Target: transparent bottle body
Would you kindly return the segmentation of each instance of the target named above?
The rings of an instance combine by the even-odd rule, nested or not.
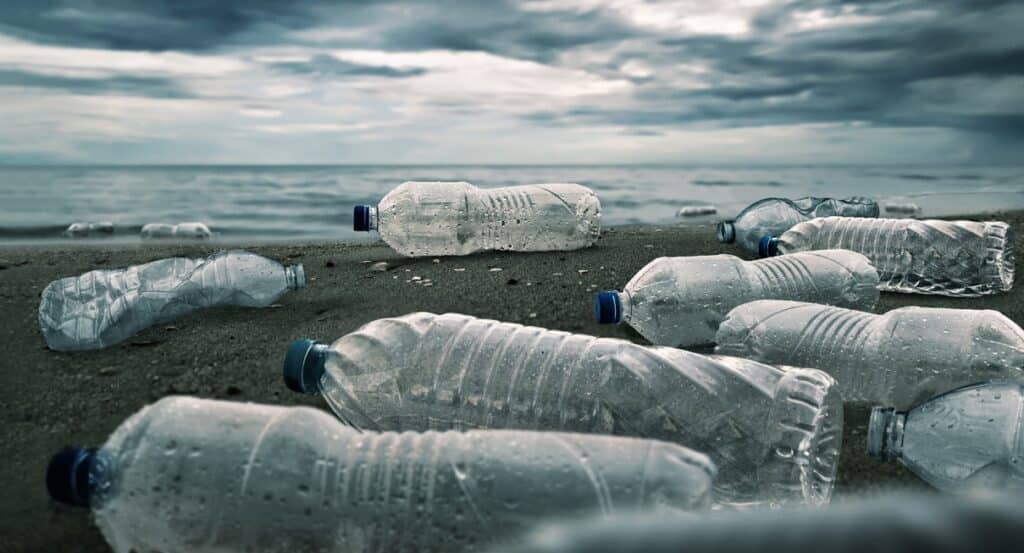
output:
[[[895,453],[900,463],[937,488],[952,491],[967,491],[985,489],[1019,492],[1024,491],[1024,394],[1020,383],[1003,381],[974,385],[939,396],[898,417],[902,417],[902,436],[894,436],[898,447]]]
[[[732,223],[736,244],[749,253],[757,254],[759,241],[765,236],[778,236],[796,224],[818,217],[836,216],[855,217],[879,217],[878,203],[871,199],[862,197],[853,197],[840,199],[834,198],[806,197],[795,200],[783,198],[766,198],[752,204],[738,214]]]
[[[99,527],[115,551],[189,551],[200,552],[309,551],[343,553],[418,551],[477,551],[493,543],[517,538],[522,531],[540,521],[637,509],[670,512],[705,509],[714,468],[705,456],[676,445],[648,440],[567,434],[493,431],[433,433],[360,433],[319,410],[172,397],[148,406],[121,425],[102,448],[89,474],[94,488],[92,507]]]
[[[350,425],[375,430],[403,430],[505,428],[625,435],[670,441],[707,453],[719,468],[714,493],[716,502],[729,505],[827,502],[831,493],[841,438],[842,406],[831,379],[821,371],[779,368],[737,358],[704,356],[672,348],[640,346],[627,341],[586,336],[452,314],[414,313],[403,317],[377,320],[335,341],[326,353],[320,390],[337,415]]]
[[[212,237],[212,232],[206,224],[199,222],[189,222],[176,224],[151,223],[143,226],[140,232],[141,239],[206,239]]]
[[[215,254],[205,259],[170,258],[117,270],[97,270],[51,282],[42,293],[38,316],[41,329],[48,346],[55,350],[74,350],[97,349],[121,342],[147,327],[179,317],[199,308],[228,305],[263,307],[271,304],[288,290],[303,287],[304,281],[301,266],[285,267],[275,261],[243,251],[229,251]]]
[[[1008,291],[1012,287],[1014,272],[1013,242],[1009,226],[1002,222],[994,222],[828,217],[815,219],[795,226],[779,236],[777,246],[780,253],[837,248],[855,251],[868,257],[879,273],[881,290],[886,291],[969,297]]]
[[[800,302],[764,300],[741,305],[730,312],[720,327],[716,337],[716,353],[745,357],[767,363],[815,367],[828,373],[836,380],[845,400],[880,403],[904,409],[938,394],[976,382],[995,379],[1013,379],[1024,381],[1024,330],[998,311],[915,307],[899,308],[880,315],[840,308]]]
[[[639,271],[624,287],[619,296],[622,307],[622,320],[654,344],[678,347],[685,347],[713,343],[720,323],[732,308],[755,299],[786,299],[821,303],[871,310],[878,299],[878,275],[864,255],[842,250],[828,250],[803,253],[754,261],[745,261],[730,255],[657,258]]]
[[[580,249],[591,246],[600,235],[600,203],[592,190],[576,184],[560,183],[481,189],[464,182],[406,182],[388,193],[379,203],[376,214],[376,227],[383,240],[398,253],[406,256],[465,255],[484,250],[539,251]]]

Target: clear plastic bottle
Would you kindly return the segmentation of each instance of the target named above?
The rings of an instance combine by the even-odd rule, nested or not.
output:
[[[875,218],[879,216],[879,207],[876,201],[866,197],[832,198],[805,197],[795,200],[780,198],[766,198],[753,203],[738,214],[733,221],[721,221],[717,227],[718,240],[723,243],[735,243],[750,254],[757,254],[759,242],[763,236],[778,236],[796,224],[818,217],[838,216]]]
[[[47,468],[47,486],[54,500],[90,508],[103,535],[115,551],[178,551],[219,553],[312,551],[336,553],[423,551],[478,551],[493,543],[516,538],[538,521],[598,514],[612,515],[621,510],[685,511],[706,508],[714,469],[706,456],[673,444],[649,440],[554,433],[491,431],[432,433],[360,433],[319,410],[170,396],[143,409],[120,425],[101,448],[68,448],[55,455]]]
[[[759,252],[762,257],[812,250],[840,248],[863,253],[872,263],[880,275],[880,290],[887,291],[969,297],[1008,291],[1012,287],[1014,272],[1013,241],[1009,226],[1003,222],[994,222],[898,219],[871,219],[840,217],[826,217],[812,220],[796,225],[777,238],[766,236],[762,239]]]
[[[766,363],[814,367],[829,373],[838,383],[845,400],[883,403],[903,409],[936,395],[975,382],[997,379],[1016,379],[1024,382],[1024,330],[998,311],[940,308],[904,307],[879,315],[840,308],[800,302],[764,300],[744,304],[732,310],[721,325],[716,337],[716,353],[745,357]]]
[[[158,223],[152,223],[144,225],[140,232],[141,239],[207,239],[212,237],[212,232],[206,224],[201,222],[188,222],[174,225]]]
[[[115,229],[113,223],[108,221],[102,222],[79,222],[73,223],[67,227],[63,234],[67,237],[77,238],[101,236],[108,236],[113,234]]]
[[[121,342],[147,327],[179,317],[198,308],[228,305],[263,307],[270,305],[288,290],[296,290],[306,286],[302,264],[285,267],[275,261],[245,251],[228,251],[215,254],[205,259],[169,258],[123,269],[91,271],[77,277],[69,277],[51,282],[42,293],[38,316],[40,327],[48,346],[59,351],[97,349]]]
[[[328,345],[300,339],[290,346],[283,367],[288,388],[310,394],[321,393],[341,420],[355,427],[376,430],[406,430],[496,428],[546,430],[625,435],[670,441],[707,453],[719,469],[713,494],[719,504],[826,503],[831,495],[842,431],[842,403],[831,378],[818,370],[784,369],[738,358],[704,356],[674,348],[641,346],[624,340],[599,338],[453,314],[414,313],[402,317],[376,320]]]
[[[867,451],[870,456],[886,461],[897,461],[937,488],[949,491],[967,491],[981,489],[1001,490],[1019,493],[1024,490],[1024,390],[1019,382],[998,381],[972,385],[941,395],[906,412],[899,412],[892,408],[875,407],[870,417],[867,438]]]
[[[785,299],[816,302],[868,310],[873,308],[878,298],[878,274],[863,255],[844,250],[823,250],[748,262],[729,255],[657,258],[639,271],[623,288],[622,292],[610,291],[597,294],[594,301],[595,319],[604,324],[625,322],[653,344],[677,347],[686,347],[713,343],[720,323],[732,308],[755,299]]]
[[[591,246],[600,235],[600,203],[593,191],[577,184],[561,183],[539,184],[488,189],[480,189],[466,182],[406,182],[388,193],[377,206],[357,205],[354,214],[354,231],[377,230],[387,244],[400,254],[407,256],[465,255],[484,250],[538,251],[579,249]]]

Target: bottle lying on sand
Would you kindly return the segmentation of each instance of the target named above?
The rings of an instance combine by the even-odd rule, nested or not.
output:
[[[142,227],[140,234],[141,238],[146,239],[207,239],[212,237],[212,232],[206,224],[201,222],[189,222],[173,225],[169,224],[153,223],[147,224]]]
[[[112,222],[105,221],[103,222],[79,222],[73,223],[67,227],[63,234],[67,237],[78,238],[88,237],[107,236],[112,235],[115,229]]]
[[[610,291],[597,294],[594,303],[595,317],[599,323],[626,323],[654,344],[678,347],[686,347],[713,343],[720,323],[731,309],[741,304],[758,299],[786,299],[815,302],[868,310],[873,308],[878,298],[878,274],[863,255],[844,250],[823,250],[748,262],[729,255],[657,258],[643,268],[624,286],[622,292]]]
[[[908,307],[896,309],[881,315],[809,303],[766,300],[742,304],[727,315],[716,336],[716,353],[750,358],[765,363],[814,367],[829,373],[837,382],[845,400],[880,403],[905,409],[933,396],[976,382],[997,379],[1011,379],[1024,382],[1024,330],[1000,312],[990,310]]]
[[[354,209],[354,231],[376,230],[388,245],[403,256],[465,255],[484,250],[537,251],[572,250],[591,246],[600,235],[600,203],[592,190],[576,184],[561,183],[528,185],[488,189],[480,189],[466,182],[406,182],[388,193],[377,206],[359,205]]]
[[[897,461],[937,488],[949,491],[967,491],[986,489],[1019,492],[1024,491],[1024,419],[1020,416],[1024,409],[1024,392],[1019,382],[997,381],[968,386],[937,397],[905,413],[889,408],[876,407],[871,413],[867,437],[868,455],[886,461]]]
[[[267,307],[289,290],[296,290],[306,286],[302,265],[285,267],[275,261],[242,251],[229,251],[215,254],[205,259],[169,258],[123,269],[91,271],[77,277],[69,277],[51,282],[42,292],[38,315],[39,324],[48,347],[59,351],[98,349],[123,341],[149,326],[174,319],[199,308],[230,305],[249,307]]]
[[[633,436],[674,442],[708,454],[718,468],[713,499],[720,504],[744,504],[827,503],[832,490],[842,432],[842,403],[831,378],[819,370],[784,369],[738,358],[704,356],[676,348],[640,346],[624,340],[600,338],[451,314],[414,313],[402,317],[376,320],[328,345],[300,339],[289,346],[284,365],[285,382],[291,390],[322,395],[345,423],[368,430],[408,430],[490,428],[548,430]]]
[[[834,216],[863,217],[873,218],[879,216],[879,207],[876,201],[866,197],[832,198],[806,197],[795,200],[783,198],[768,198],[757,201],[740,212],[733,221],[720,222],[717,227],[718,241],[725,243],[735,243],[741,248],[751,254],[757,253],[759,242],[764,235],[778,236],[796,224],[818,217]]]
[[[984,494],[965,496],[902,493],[842,502],[825,508],[807,508],[772,511],[756,510],[684,516],[662,516],[646,513],[546,524],[533,531],[520,543],[493,549],[491,553],[775,553],[782,551],[825,553],[863,553],[866,544],[884,544],[884,550],[890,552],[968,553],[1008,550],[1007,544],[1020,543],[1024,538],[1024,509],[1020,505],[1020,496],[1012,494]]]
[[[761,240],[759,254],[764,257],[810,250],[841,248],[858,252],[868,257],[879,273],[881,290],[886,291],[968,297],[1005,292],[1012,287],[1014,271],[1013,244],[1008,224],[995,222],[827,217],[800,223],[776,238],[766,236]]]
[[[116,551],[264,552],[309,551],[347,553],[402,551],[477,551],[493,543],[512,540],[539,521],[601,514],[607,516],[621,510],[686,511],[706,508],[714,468],[704,455],[664,442],[602,436],[514,431],[486,431],[431,433],[360,433],[319,410],[170,396],[142,409],[119,426],[101,448],[68,448],[54,455],[47,469],[47,486],[53,500],[91,508],[102,534]]]

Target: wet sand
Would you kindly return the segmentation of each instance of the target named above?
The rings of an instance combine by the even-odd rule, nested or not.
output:
[[[86,510],[53,504],[45,491],[44,472],[49,456],[64,445],[100,444],[121,421],[144,405],[167,395],[180,394],[253,402],[326,407],[318,398],[293,394],[283,386],[280,364],[289,341],[303,336],[329,341],[374,319],[417,311],[454,312],[576,332],[644,341],[626,326],[600,326],[592,321],[592,294],[619,287],[654,257],[729,253],[740,255],[739,250],[716,242],[709,226],[623,227],[607,230],[595,247],[583,251],[527,254],[495,253],[459,258],[402,259],[381,244],[252,245],[244,249],[291,264],[303,263],[308,281],[307,289],[283,296],[278,307],[261,310],[230,308],[208,310],[147,330],[126,343],[95,352],[60,353],[47,350],[37,325],[38,295],[51,280],[96,269],[116,268],[172,256],[203,256],[228,246],[223,244],[110,246],[72,245],[0,248],[0,333],[5,347],[0,374],[0,412],[5,450],[0,479],[4,493],[0,502],[0,551],[110,551]],[[927,489],[915,476],[894,465],[882,465],[864,456],[865,427],[869,410],[867,405],[847,404],[843,452],[835,495],[836,499],[897,488]],[[974,299],[955,299],[914,295],[883,294],[876,313],[907,305],[995,309],[1024,325],[1024,287],[1019,286],[1007,294]],[[1024,211],[991,215],[1021,229]],[[1018,261],[1024,256],[1019,232],[1014,246]],[[387,261],[387,271],[372,270],[373,263]]]

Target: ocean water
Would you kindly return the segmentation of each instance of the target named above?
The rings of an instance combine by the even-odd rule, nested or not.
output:
[[[0,195],[3,206],[0,218],[0,243],[71,240],[61,234],[71,222],[113,221],[116,233],[105,241],[138,241],[138,230],[144,223],[202,221],[210,225],[219,241],[358,240],[368,235],[352,231],[352,207],[357,204],[374,204],[393,187],[407,180],[463,180],[485,187],[548,182],[576,182],[593,188],[601,198],[604,226],[627,224],[705,224],[729,218],[749,203],[764,197],[837,196],[861,195],[873,197],[883,203],[914,203],[922,209],[917,217],[984,213],[1007,209],[1024,209],[1024,167],[1007,168],[951,167],[725,167],[599,166],[136,166],[128,167],[0,167]],[[675,217],[681,206],[714,205],[718,211],[713,215],[689,218]]]

